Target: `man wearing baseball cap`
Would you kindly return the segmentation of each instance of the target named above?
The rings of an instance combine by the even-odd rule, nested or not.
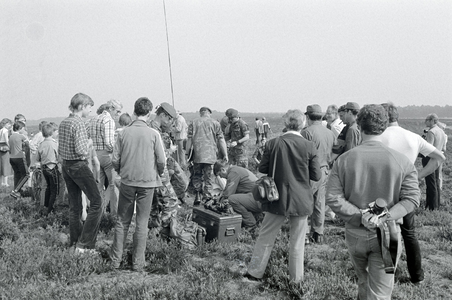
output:
[[[230,123],[226,130],[226,134],[225,135],[226,141],[230,143],[229,152],[228,150],[229,155],[230,163],[236,165],[246,168],[248,168],[247,146],[246,143],[249,139],[249,128],[246,122],[239,118],[239,113],[236,109],[231,109],[228,116]]]
[[[326,184],[328,179],[329,169],[329,165],[332,155],[332,149],[335,138],[333,132],[322,125],[322,118],[324,114],[320,106],[316,104],[312,105],[308,105],[306,111],[308,127],[304,128],[301,135],[314,143],[317,150],[317,155],[319,162],[322,176],[320,180],[316,182],[311,182],[311,187],[314,198],[314,209],[311,218],[311,228],[310,241],[317,243],[322,243],[323,239],[325,214],[325,202]]]
[[[198,205],[211,199],[212,199],[213,178],[213,166],[217,159],[217,149],[219,149],[225,160],[228,160],[226,145],[220,123],[211,117],[211,109],[207,107],[202,107],[199,111],[200,117],[195,119],[189,126],[188,130],[187,143],[186,148],[190,149],[193,148],[193,154],[191,158],[194,164],[193,167],[192,182],[196,193],[194,203],[194,205]],[[189,149],[187,155],[191,152]]]
[[[154,199],[152,203],[151,218],[150,222],[152,227],[168,227],[171,219],[175,217],[177,213],[177,203],[178,197],[171,183],[171,179],[165,162],[165,164],[163,175],[161,179],[163,186],[156,188],[154,195]],[[166,157],[170,156],[174,150],[172,144],[169,134],[173,121],[177,116],[176,110],[168,102],[164,102],[156,107],[156,115],[154,119],[150,121],[149,126],[159,132],[163,142]]]

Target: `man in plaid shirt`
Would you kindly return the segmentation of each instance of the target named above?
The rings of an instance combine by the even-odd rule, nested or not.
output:
[[[94,249],[102,213],[102,199],[96,184],[93,174],[89,168],[87,159],[88,151],[92,144],[92,140],[88,139],[88,135],[84,123],[82,119],[88,116],[94,103],[90,97],[81,93],[77,93],[71,100],[69,108],[72,112],[69,117],[62,121],[59,127],[59,146],[58,150],[62,165],[63,176],[68,190],[69,210],[70,246],[75,245],[77,253],[82,253],[89,249]],[[81,219],[82,202],[82,190],[90,201],[90,210],[83,226]]]
[[[115,123],[115,119],[119,118],[123,105],[118,101],[113,99],[104,104],[104,110],[97,116],[91,119],[89,123],[89,136],[93,141],[93,145],[100,163],[100,170],[98,188],[105,204],[110,203],[110,211],[112,215],[117,215],[118,200],[114,186],[114,180],[115,176],[113,176],[112,155],[114,145]],[[107,178],[109,186],[104,193],[104,186],[105,178]]]

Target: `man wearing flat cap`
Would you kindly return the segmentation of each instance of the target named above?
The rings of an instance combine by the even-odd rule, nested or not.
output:
[[[322,125],[322,121],[323,113],[320,106],[316,104],[312,105],[308,105],[305,114],[307,117],[308,126],[301,133],[302,136],[314,143],[317,150],[317,155],[319,162],[322,176],[320,180],[316,182],[311,182],[311,187],[314,198],[314,209],[311,218],[311,226],[310,241],[317,243],[322,243],[323,239],[325,214],[325,204],[326,184],[328,179],[329,169],[329,164],[332,158],[332,149],[335,138],[333,132]]]
[[[225,136],[226,140],[230,145],[229,148],[229,158],[231,164],[240,166],[248,169],[247,147],[246,143],[249,139],[249,128],[246,122],[239,118],[239,112],[233,108],[228,115],[230,123],[226,130]]]
[[[177,203],[178,197],[171,183],[171,179],[165,162],[164,174],[161,178],[163,186],[156,188],[152,205],[150,225],[152,227],[168,227],[170,223],[171,218],[175,218],[177,211]],[[172,126],[173,120],[177,117],[177,113],[173,106],[166,102],[162,102],[156,109],[156,115],[154,119],[150,121],[149,126],[159,132],[163,142],[166,157],[170,157],[175,148],[172,144],[169,134]]]
[[[207,107],[202,107],[200,110],[200,117],[195,119],[189,126],[188,131],[187,142],[186,149],[194,148],[192,158],[194,164],[193,167],[192,181],[195,191],[195,198],[194,205],[200,205],[202,201],[205,202],[212,199],[213,177],[213,166],[217,159],[217,149],[219,149],[225,160],[228,160],[226,145],[220,123],[211,117],[211,110]]]

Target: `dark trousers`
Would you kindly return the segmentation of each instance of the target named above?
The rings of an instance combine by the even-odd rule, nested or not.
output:
[[[76,244],[78,248],[94,249],[98,231],[103,211],[102,199],[92,172],[89,168],[88,162],[84,160],[76,161],[65,160],[63,163],[63,176],[68,191],[69,213],[70,245]],[[82,213],[82,190],[90,201],[90,208],[84,225],[81,220]]]
[[[440,204],[440,189],[439,172],[439,168],[437,168],[433,173],[425,177],[426,189],[426,204],[425,208],[432,210],[438,209]],[[425,167],[430,159],[429,157],[425,157],[422,159],[422,163],[423,167]]]
[[[415,223],[415,211],[407,214],[403,219],[403,223],[401,226],[401,232],[403,237],[405,248],[407,260],[407,265],[411,280],[414,283],[424,280],[424,273],[422,267],[422,260],[420,247],[416,236],[414,223]]]
[[[54,207],[55,199],[59,192],[59,182],[60,176],[57,165],[52,169],[48,168],[45,164],[42,168],[42,172],[47,185],[45,192],[45,198],[44,205],[48,208],[47,212],[49,213],[53,211]]]
[[[18,184],[21,180],[23,178],[28,174],[27,169],[28,168],[26,163],[25,158],[10,158],[10,163],[14,172],[14,187],[15,191]]]

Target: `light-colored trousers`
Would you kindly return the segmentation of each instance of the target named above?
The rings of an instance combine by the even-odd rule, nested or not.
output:
[[[275,239],[287,217],[266,212],[253,253],[248,269],[249,274],[256,278],[262,278],[264,274],[271,253],[274,246]],[[290,237],[289,260],[289,272],[290,278],[296,282],[303,281],[304,275],[304,262],[305,236],[308,229],[307,216],[297,217],[289,217],[290,225]]]

